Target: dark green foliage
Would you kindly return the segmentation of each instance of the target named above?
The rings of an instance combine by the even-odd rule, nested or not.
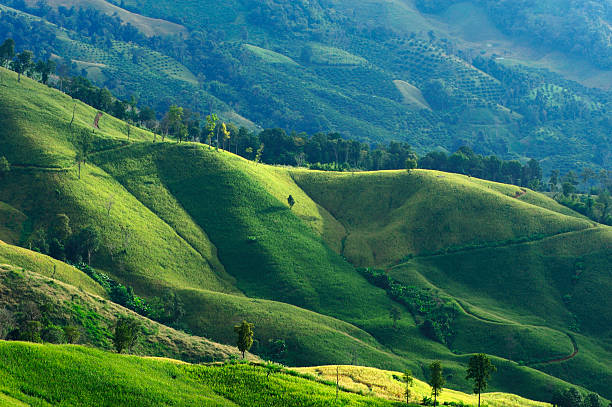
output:
[[[5,339],[10,332],[14,330],[16,326],[16,322],[13,314],[10,310],[3,306],[0,310],[0,340]]]
[[[150,310],[149,317],[164,324],[171,326],[176,326],[181,320],[185,314],[185,310],[184,305],[180,297],[174,291],[166,291],[162,296],[152,299],[149,306]]]
[[[245,358],[245,352],[249,350],[253,344],[253,340],[254,332],[253,333],[254,324],[249,323],[244,319],[240,325],[234,326],[234,330],[237,335],[237,345],[238,349],[242,352],[242,357]]]
[[[13,62],[13,68],[18,74],[18,83],[20,80],[22,75],[28,73],[33,66],[33,62],[34,56],[31,51],[24,51],[18,54],[17,54],[16,58]]]
[[[438,342],[449,344],[454,333],[453,326],[453,321],[456,316],[458,311],[454,303],[448,299],[439,296],[429,289],[424,289],[413,286],[407,286],[403,285],[389,277],[386,272],[369,268],[361,268],[357,270],[371,283],[381,288],[385,289],[390,297],[404,305],[408,308],[419,325],[421,332],[427,337]]]
[[[165,318],[171,318],[178,317],[173,322],[177,322],[184,313],[182,310],[182,304],[176,296],[172,297],[165,295],[162,300],[154,300],[152,305],[148,303],[145,299],[135,295],[132,287],[125,286],[110,277],[106,274],[95,270],[87,264],[83,263],[76,263],[74,266],[84,272],[106,290],[112,301],[134,311],[141,315],[157,320],[163,323],[171,324],[170,320]],[[173,314],[165,314],[170,311]]]
[[[288,195],[290,196],[287,199],[288,204],[290,207],[290,209],[292,209],[295,203],[295,200],[292,195]]]
[[[112,339],[117,353],[122,353],[124,350],[131,351],[141,333],[141,325],[135,318],[122,316],[117,319],[115,326]]]
[[[12,60],[15,54],[15,41],[11,38],[7,38],[0,46],[0,66],[5,67],[8,62]]]
[[[66,343],[70,344],[74,344],[78,343],[81,333],[78,327],[74,326],[64,326],[63,329],[64,337],[66,341]]]
[[[42,325],[40,321],[30,320],[26,321],[20,330],[20,339],[24,341],[39,343],[43,342],[42,341],[41,334],[42,329]]]
[[[41,336],[43,341],[54,344],[60,344],[65,342],[64,330],[60,327],[56,325],[51,324],[46,327],[42,330],[42,334]]]
[[[397,326],[397,321],[401,319],[401,310],[399,307],[395,306],[391,307],[389,314],[393,322],[393,327],[396,328]]]
[[[584,407],[604,407],[603,403],[599,396],[594,393],[592,393],[585,397],[583,404]]]
[[[79,262],[82,260],[86,260],[87,264],[91,264],[91,257],[99,248],[101,243],[100,240],[100,233],[96,227],[92,226],[87,226],[76,233],[72,235],[66,246],[67,257],[74,262]]]
[[[480,394],[487,388],[489,379],[491,374],[496,371],[496,367],[492,365],[490,360],[486,355],[481,353],[473,356],[470,358],[466,376],[466,380],[473,380],[474,382],[473,392],[479,396],[478,406],[480,407]]]

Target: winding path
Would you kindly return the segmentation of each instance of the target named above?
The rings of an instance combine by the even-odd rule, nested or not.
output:
[[[577,343],[574,337],[570,334],[566,332],[565,334],[569,337],[573,347],[573,353],[567,356],[548,360],[529,363],[526,363],[527,366],[546,365],[556,363],[560,363],[571,359],[577,356],[579,352],[579,348]],[[455,299],[462,311],[468,315],[476,319],[484,322],[498,324],[507,325],[511,325],[511,323],[501,321],[497,321],[492,319],[481,317],[473,313],[460,301]],[[555,329],[547,326],[530,325],[520,324],[516,324],[516,325],[546,328],[554,330]]]

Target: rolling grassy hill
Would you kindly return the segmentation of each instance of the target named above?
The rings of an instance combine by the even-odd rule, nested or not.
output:
[[[288,349],[283,361],[289,365],[360,364],[394,370],[410,367],[419,378],[425,378],[429,361],[442,359],[450,387],[468,392],[470,386],[463,378],[469,354],[484,350],[493,356],[498,369],[492,388],[546,401],[553,389],[576,384],[610,398],[609,302],[606,293],[611,284],[610,229],[592,222],[533,191],[435,171],[389,172],[333,174],[257,164],[201,144],[153,143],[152,134],[137,130],[128,142],[122,122],[105,115],[93,137],[91,153],[78,178],[74,157],[84,132],[90,132],[95,110],[26,78],[18,85],[13,74],[0,69],[4,84],[0,98],[0,144],[13,169],[0,188],[0,232],[14,243],[26,246],[32,236],[46,232],[57,214],[67,214],[73,231],[94,224],[100,232],[101,246],[91,259],[93,267],[134,288],[137,294],[151,299],[170,289],[183,300],[187,313],[181,322],[191,333],[223,343],[234,343],[233,325],[245,318],[255,323],[257,342],[252,352],[267,356],[270,340],[285,339]],[[421,328],[424,318],[361,275],[354,266],[376,267],[395,280],[453,308],[452,334],[443,342],[430,339]],[[49,276],[52,262],[42,257],[26,267]],[[393,306],[400,306],[402,317],[394,328],[388,313]],[[16,256],[12,247],[5,263],[23,268]],[[285,201],[290,193],[297,202],[291,210]],[[75,122],[69,124],[76,103]]]

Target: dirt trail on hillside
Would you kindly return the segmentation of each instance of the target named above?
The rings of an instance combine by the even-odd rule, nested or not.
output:
[[[539,365],[546,365],[556,363],[560,363],[571,359],[577,356],[579,352],[578,344],[573,336],[568,333],[566,333],[570,340],[572,344],[573,348],[573,353],[569,355],[564,357],[551,359],[549,360],[531,363],[527,363],[528,366]],[[468,315],[481,321],[488,323],[500,324],[505,325],[509,325],[513,324],[512,322],[504,322],[500,320],[494,320],[479,316],[473,313],[466,308],[464,304],[458,300],[456,300],[460,308]],[[545,328],[554,329],[546,326],[542,326],[519,324],[513,323],[517,325],[537,327],[541,327]]]

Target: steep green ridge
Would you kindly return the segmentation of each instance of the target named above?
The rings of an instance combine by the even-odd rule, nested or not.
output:
[[[94,149],[78,180],[73,156],[79,141],[70,134],[71,103],[67,97],[24,78],[19,86],[13,76],[2,71],[7,85],[0,100],[9,128],[0,127],[0,140],[11,163],[25,159],[2,182],[0,198],[10,209],[1,213],[23,213],[24,225],[14,225],[23,245],[33,233],[44,232],[56,214],[67,213],[75,231],[91,223],[100,229],[102,244],[91,265],[135,289],[137,294],[151,298],[170,288],[183,299],[187,314],[182,322],[192,333],[224,343],[234,343],[233,325],[244,318],[255,323],[258,342],[252,351],[261,354],[269,353],[268,340],[285,339],[289,349],[284,361],[293,365],[354,363],[400,370],[408,366],[421,378],[426,377],[429,361],[443,359],[450,386],[467,391],[470,387],[463,377],[469,353],[482,350],[507,359],[494,359],[500,370],[493,383],[493,389],[516,392],[533,398],[546,399],[551,389],[570,385],[540,371],[545,371],[606,395],[611,374],[605,363],[610,354],[606,347],[607,331],[595,329],[608,323],[606,288],[610,286],[610,231],[563,208],[544,196],[515,187],[430,171],[332,174],[261,165],[200,144],[154,143],[145,132],[130,141],[121,133],[122,123],[110,118],[94,136]],[[383,253],[374,262],[365,257],[360,266],[393,266],[388,275],[407,285],[432,289],[457,309],[452,340],[442,343],[429,339],[418,326],[422,321],[400,305],[402,317],[394,329],[388,310],[396,304],[383,289],[370,284],[342,255],[358,264],[348,254],[349,243],[355,245],[354,253]],[[582,325],[582,334],[572,334],[580,347],[578,355],[566,361],[550,362],[573,353],[573,342],[566,334],[591,311],[602,315]],[[85,130],[95,111],[84,105],[76,111],[75,123]],[[490,224],[478,225],[481,213],[488,213]],[[298,203],[291,209],[285,201],[290,193]],[[587,368],[592,360],[599,373],[595,378]],[[488,345],[479,339],[484,330],[490,332]],[[116,250],[124,244],[126,228],[130,233],[125,250]],[[517,343],[510,354],[508,341]],[[509,291],[513,298],[497,298]],[[378,232],[360,241],[371,230]],[[571,373],[559,366],[573,366]]]

